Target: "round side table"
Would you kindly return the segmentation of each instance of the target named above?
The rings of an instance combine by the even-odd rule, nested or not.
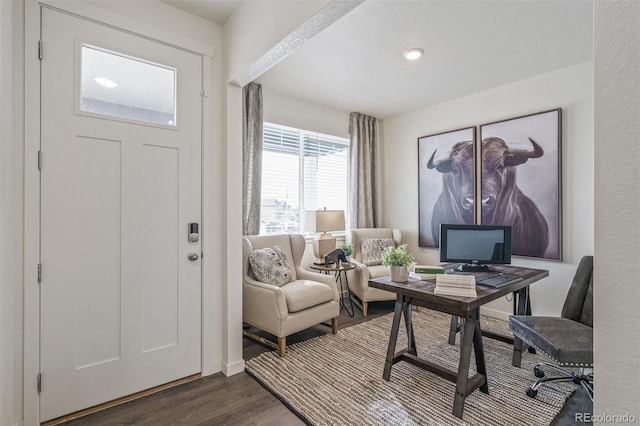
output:
[[[328,266],[321,264],[310,264],[309,268],[313,270],[328,274],[334,272],[336,283],[339,282],[340,290],[340,306],[345,309],[350,318],[354,316],[354,307],[348,283],[347,271],[357,268],[349,262],[340,262],[339,264],[333,263]],[[350,311],[344,299],[343,276],[346,286],[347,298],[350,303]]]

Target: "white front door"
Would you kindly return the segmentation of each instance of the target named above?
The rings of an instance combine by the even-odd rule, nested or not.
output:
[[[46,7],[42,8],[41,179],[41,420],[44,421],[200,372],[201,366],[201,242],[188,239],[189,223],[201,223],[201,104],[202,56]]]

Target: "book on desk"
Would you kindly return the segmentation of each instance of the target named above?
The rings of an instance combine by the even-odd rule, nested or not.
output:
[[[413,269],[413,275],[417,278],[422,280],[426,280],[435,279],[436,275],[445,273],[444,267],[436,265],[415,265]]]
[[[436,286],[433,292],[437,294],[468,297],[477,297],[475,275],[470,275],[439,274],[436,277]]]
[[[493,288],[500,288],[509,284],[523,280],[519,276],[507,274],[497,271],[477,273],[462,273],[452,269],[446,270],[442,267],[426,267],[416,265],[415,270],[411,275],[420,280],[435,280],[436,286],[433,293],[444,295],[449,295],[467,297],[477,297],[476,285]]]

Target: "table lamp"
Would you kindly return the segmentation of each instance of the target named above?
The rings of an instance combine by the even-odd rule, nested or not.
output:
[[[343,210],[327,210],[326,208],[322,210],[308,211],[306,217],[306,229],[311,231],[320,233],[313,241],[313,251],[315,256],[318,260],[315,264],[324,264],[324,256],[336,248],[336,239],[329,231],[338,231],[345,230],[345,216]]]

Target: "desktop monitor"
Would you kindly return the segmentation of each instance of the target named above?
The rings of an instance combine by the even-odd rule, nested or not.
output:
[[[488,264],[511,264],[511,226],[485,225],[441,224],[440,241],[440,262],[461,263],[459,270],[464,271],[485,271],[489,270]]]

